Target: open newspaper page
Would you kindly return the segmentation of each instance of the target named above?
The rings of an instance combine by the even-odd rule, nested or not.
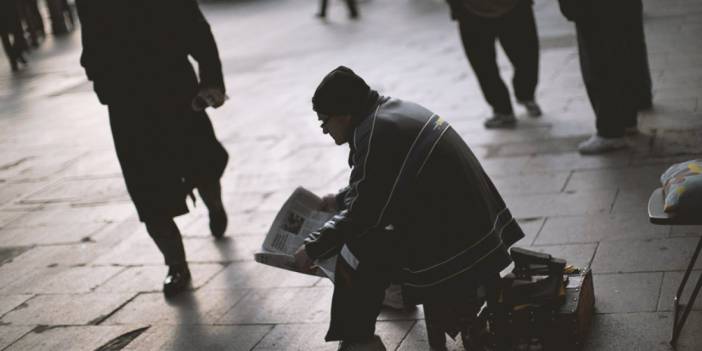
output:
[[[321,200],[317,195],[302,187],[298,187],[286,201],[276,216],[271,227],[268,232],[262,246],[262,250],[254,255],[255,260],[260,263],[297,272],[299,272],[295,265],[294,253],[303,243],[309,233],[318,229],[333,216],[333,213],[318,211]],[[314,261],[318,268],[315,274],[334,280],[336,256],[327,259]]]

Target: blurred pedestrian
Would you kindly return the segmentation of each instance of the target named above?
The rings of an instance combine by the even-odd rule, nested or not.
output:
[[[357,7],[356,0],[344,0],[349,10],[349,17],[356,20],[359,16],[358,8]],[[328,5],[328,0],[320,0],[320,9],[316,16],[322,18],[326,18],[326,14]]]
[[[163,288],[167,297],[186,289],[191,279],[180,232],[172,218],[188,212],[186,198],[196,187],[209,212],[211,234],[218,239],[225,234],[227,219],[221,197],[220,180],[229,156],[216,138],[209,118],[203,110],[203,104],[218,107],[225,102],[225,86],[217,47],[209,25],[195,0],[129,0],[111,1],[77,0],[77,6],[81,23],[83,48],[81,61],[100,101],[108,106],[110,122],[115,146],[127,187],[140,219],[162,253],[169,268]],[[190,55],[198,62],[199,76],[194,70],[189,60]]]
[[[646,87],[643,61],[645,49],[641,20],[642,12],[642,0],[620,0],[616,1],[600,0],[581,1],[559,0],[562,12],[569,19],[575,22],[582,75],[587,92],[596,117],[596,133],[577,147],[581,154],[599,154],[628,147],[625,137],[627,128],[636,128],[637,110],[640,105],[642,93],[651,89]]]
[[[38,0],[18,0],[20,14],[24,23],[26,24],[26,31],[29,35],[30,44],[35,48],[39,46],[39,37],[44,38],[46,33],[45,32],[43,19],[38,7]]]
[[[26,64],[27,62],[22,54],[24,50],[23,45],[26,46],[23,36],[19,13],[19,8],[17,0],[0,0],[0,40],[11,67],[11,71],[19,71],[19,63]]]
[[[517,102],[523,105],[531,117],[539,117],[543,113],[535,98],[535,92],[538,80],[539,48],[537,33],[532,7],[532,0],[448,0],[451,10],[452,18],[458,21],[459,31],[466,56],[475,73],[485,98],[493,110],[493,115],[484,122],[485,128],[503,128],[515,126],[516,121],[508,89],[500,76],[499,68],[497,64],[495,43],[498,39],[514,68],[512,83]]]

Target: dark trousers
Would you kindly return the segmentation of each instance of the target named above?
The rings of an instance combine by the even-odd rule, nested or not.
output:
[[[642,80],[642,48],[643,38],[641,38],[641,0],[591,0],[584,3],[586,7],[582,15],[576,19],[576,25],[581,69],[583,78],[590,101],[596,116],[597,135],[608,138],[624,136],[625,127],[636,125],[637,101],[641,91]]]
[[[381,308],[385,292],[390,283],[391,269],[386,266],[378,265],[373,265],[373,268],[356,271],[349,267],[340,255],[337,264],[334,291],[332,301],[330,327],[324,340],[329,341],[335,341],[339,340],[350,341],[356,341],[367,340],[375,334],[375,324]]]
[[[344,0],[346,3],[349,10],[349,14],[353,17],[356,17],[358,14],[358,12],[355,0]],[[326,11],[328,4],[328,0],[321,0],[320,2],[320,6],[319,15],[323,17],[324,16],[326,16]]]
[[[533,12],[530,1],[520,1],[516,7],[506,14],[498,18],[483,18],[465,11],[458,17],[460,34],[466,55],[476,75],[485,98],[492,107],[495,113],[506,114],[513,113],[509,92],[500,75],[496,59],[495,40],[499,41],[514,68],[514,75],[512,81],[515,96],[518,101],[529,101],[534,100],[534,94],[538,80],[539,46]]]
[[[649,66],[647,49],[645,40],[645,36],[643,20],[643,6],[641,6],[635,21],[637,28],[637,33],[636,31],[638,45],[637,49],[639,57],[635,64],[638,65],[639,77],[637,102],[637,108],[643,108],[650,107],[652,103],[652,83],[650,70]],[[628,126],[633,126],[636,124],[634,120],[634,124]]]

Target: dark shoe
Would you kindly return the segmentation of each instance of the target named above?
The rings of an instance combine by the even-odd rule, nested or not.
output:
[[[172,297],[183,291],[188,287],[191,280],[191,275],[189,270],[187,264],[182,265],[177,265],[169,266],[169,270],[167,275],[164,281],[163,288],[164,295],[167,297]]]
[[[222,200],[221,193],[221,188],[219,181],[202,185],[197,188],[209,212],[210,226],[211,234],[216,238],[221,238],[225,233],[228,221]]]
[[[315,16],[319,18],[323,18],[322,19],[326,17],[326,14],[324,13],[316,13]]]
[[[484,126],[489,129],[508,128],[513,128],[516,124],[516,117],[512,114],[503,114],[495,113],[495,115],[488,119],[484,121]]]
[[[211,233],[214,237],[218,239],[224,236],[228,223],[228,219],[224,208],[220,208],[219,210],[211,210],[209,213],[209,217],[210,221],[209,225],[210,227]]]
[[[527,111],[528,115],[531,117],[539,117],[542,115],[542,111],[540,107],[534,100],[529,100],[531,101],[519,101],[520,104],[524,106]]]

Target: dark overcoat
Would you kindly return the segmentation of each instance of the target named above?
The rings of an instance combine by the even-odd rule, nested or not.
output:
[[[83,50],[81,62],[101,102],[109,107],[110,121],[116,149],[128,189],[142,221],[157,217],[171,217],[188,212],[184,198],[199,184],[216,181],[221,177],[227,162],[227,153],[215,137],[211,123],[205,112],[194,112],[189,104],[201,86],[225,89],[218,50],[209,26],[195,0],[76,0],[82,31]],[[197,75],[188,57],[197,60],[199,71]]]

